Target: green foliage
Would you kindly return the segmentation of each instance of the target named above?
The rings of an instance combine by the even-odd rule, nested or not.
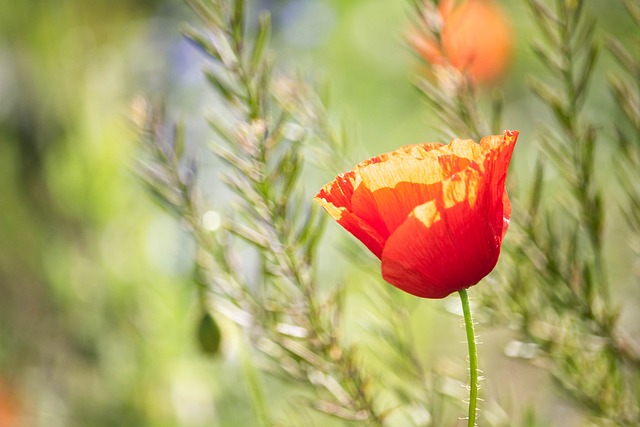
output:
[[[596,22],[585,14],[584,2],[529,0],[528,4],[542,37],[533,42],[532,49],[549,74],[529,78],[529,88],[549,109],[556,123],[538,123],[539,130],[537,137],[545,157],[537,162],[531,186],[525,191],[511,188],[515,215],[504,247],[508,262],[503,262],[499,284],[482,291],[481,305],[498,321],[515,327],[526,341],[536,343],[538,350],[537,360],[542,360],[559,385],[602,425],[636,425],[639,421],[640,356],[630,338],[619,325],[619,307],[612,302],[612,286],[606,270],[605,232],[614,192],[602,189],[616,184],[599,172],[603,165],[595,159],[598,153],[607,151],[599,146],[605,140],[600,129],[606,120],[593,122],[589,113],[588,94],[599,59],[600,45],[595,39]],[[614,38],[610,38],[609,46],[626,74],[611,75],[610,79],[612,90],[627,122],[620,124],[614,121],[622,153],[617,159],[618,173],[624,189],[623,211],[630,225],[629,232],[637,234],[637,153],[637,108],[638,90],[632,82],[638,82],[638,61]],[[471,117],[481,117],[480,99],[473,96],[474,90],[455,92],[453,99],[443,99],[449,86],[440,78],[434,83],[418,84],[447,126],[463,134],[476,135],[481,119],[470,121]],[[547,176],[550,170],[564,178],[562,184],[550,185]],[[637,6],[627,2],[630,15],[637,18]],[[499,116],[500,108],[494,108],[494,124]]]
[[[407,408],[424,408],[434,422],[443,422],[442,395],[433,392],[442,377],[428,375],[415,352],[412,336],[400,333],[408,311],[390,303],[383,312],[377,333],[409,374],[400,382],[389,381],[386,392],[377,391],[362,364],[340,335],[342,287],[327,299],[319,293],[314,274],[315,250],[322,232],[322,222],[299,185],[308,141],[325,136],[329,156],[341,152],[325,115],[313,92],[300,80],[273,74],[274,57],[266,47],[270,29],[268,15],[262,14],[255,30],[247,31],[243,2],[215,2],[211,7],[195,1],[191,4],[208,25],[208,35],[189,29],[185,34],[217,64],[204,72],[208,81],[227,107],[226,114],[207,118],[218,139],[210,148],[224,165],[221,178],[234,193],[236,214],[223,213],[223,228],[213,234],[204,230],[199,219],[209,208],[192,179],[187,182],[178,174],[190,160],[177,154],[152,126],[147,133],[149,153],[154,161],[145,174],[152,192],[160,192],[166,206],[186,222],[199,245],[198,264],[206,274],[209,294],[200,294],[217,311],[246,326],[251,340],[272,365],[268,369],[316,389],[310,406],[340,418],[380,425]],[[556,124],[546,123],[538,135],[545,157],[538,162],[530,190],[515,197],[514,204],[521,217],[511,227],[511,243],[507,242],[508,268],[502,284],[481,293],[481,304],[496,321],[519,319],[516,325],[522,338],[537,344],[537,360],[543,360],[558,384],[597,420],[631,426],[636,420],[637,356],[618,326],[618,309],[612,304],[604,250],[606,211],[595,159],[601,137],[585,112],[588,108],[588,92],[601,51],[594,39],[595,22],[586,18],[582,2],[557,2],[555,11],[542,1],[532,0],[528,3],[543,38],[531,47],[551,78],[529,78],[531,91],[547,106]],[[497,90],[492,92],[490,120],[485,120],[480,105],[482,94],[467,73],[444,67],[432,76],[421,78],[416,82],[442,124],[440,130],[449,135],[481,137],[491,128],[498,131],[507,97]],[[417,20],[413,21],[438,39],[437,10],[421,2],[411,3]],[[562,175],[564,184],[558,187],[570,196],[561,209],[550,200],[546,176],[551,167]],[[633,125],[635,105],[625,79],[611,77],[613,93],[624,96],[620,104]],[[615,42],[610,43],[627,73],[635,74],[633,58]],[[385,399],[399,403],[395,410],[380,410],[379,403]],[[631,150],[625,128],[618,130],[622,147]],[[536,425],[536,417],[528,410],[521,425]],[[246,259],[249,252],[256,262],[236,264],[236,258]],[[254,399],[257,408],[264,405],[259,391]],[[291,128],[302,130],[295,139],[290,136]],[[419,418],[409,416],[406,421],[420,424]],[[621,175],[628,188],[632,180]],[[390,355],[380,357],[389,363]],[[633,219],[633,208],[626,215]],[[252,278],[242,272],[248,268]]]
[[[158,67],[162,39],[178,37],[171,24],[183,12],[168,2],[85,2],[63,0],[38,4],[0,1],[0,91],[0,207],[0,390],[7,386],[21,396],[27,422],[36,426],[369,425],[454,426],[465,406],[462,328],[450,337],[451,316],[435,301],[418,301],[380,282],[375,263],[356,246],[333,245],[337,239],[324,237],[325,218],[312,203],[317,165],[330,165],[329,177],[356,163],[347,159],[347,130],[337,129],[315,88],[285,65],[303,52],[285,44],[279,17],[255,10],[256,1],[193,0],[188,3],[203,23],[183,30],[186,37],[208,60],[202,74],[216,98],[206,119],[215,138],[211,143],[193,131],[191,117],[168,127],[176,108],[133,95],[131,88],[151,88],[170,74]],[[538,130],[521,134],[510,178],[514,212],[498,271],[470,293],[481,336],[480,367],[486,369],[479,424],[489,426],[565,425],[565,420],[545,412],[542,400],[557,399],[546,385],[531,399],[529,382],[512,393],[512,381],[527,377],[528,363],[548,372],[580,425],[638,425],[640,361],[636,323],[638,273],[633,268],[640,254],[640,68],[637,49],[640,9],[633,0],[624,0],[626,13],[618,13],[619,2],[528,0],[529,22],[519,11],[519,2],[504,2],[521,39],[534,40],[530,50],[520,49],[513,78],[493,87],[479,86],[462,71],[441,67],[439,72],[415,77],[417,89],[433,113],[428,123],[438,135],[478,138],[506,127]],[[380,25],[396,26],[403,9],[390,1],[333,2],[341,29],[329,36],[328,54],[319,47],[314,53],[326,63],[339,107],[364,119],[367,153],[425,139],[424,123],[411,123],[422,110],[399,81],[407,79],[399,45]],[[436,3],[411,0],[404,6],[411,24],[440,38]],[[128,169],[137,155],[137,169],[149,196],[177,220],[177,225],[144,201],[144,192]],[[136,151],[131,130],[121,122],[131,98],[143,154]],[[319,269],[320,260],[343,258],[368,270],[343,272],[333,265]],[[495,336],[510,327],[506,356],[492,355]],[[619,28],[611,28],[611,15],[593,11],[612,9]],[[285,45],[276,59],[273,44]],[[525,156],[541,153],[530,166]],[[612,108],[606,104],[606,75]],[[380,42],[393,39],[393,52]],[[443,341],[429,335],[435,332],[448,336]],[[184,59],[170,57],[178,69]],[[280,13],[283,0],[271,10]]]
[[[86,2],[65,0],[53,2],[0,3],[0,57],[0,91],[2,95],[0,118],[0,178],[2,214],[0,224],[0,388],[17,401],[21,426],[169,426],[183,424],[176,414],[178,390],[191,374],[195,390],[207,384],[202,400],[210,400],[213,381],[212,367],[201,367],[190,329],[182,319],[189,316],[190,291],[181,285],[183,281],[170,261],[158,269],[158,256],[177,245],[175,227],[156,227],[164,220],[149,203],[129,168],[136,149],[134,137],[123,114],[132,95],[131,87],[140,84],[135,77],[149,52],[132,55],[147,32],[146,19],[152,15],[152,2]],[[5,397],[0,397],[0,424],[5,425]],[[150,250],[151,240],[161,237],[163,243]],[[215,417],[205,409],[203,418],[215,423]],[[188,365],[179,379],[175,372]]]
[[[544,176],[549,167],[540,162],[527,205],[521,197],[517,200],[520,212],[529,213],[516,223],[515,244],[507,246],[512,276],[504,279],[509,285],[496,291],[497,299],[487,298],[484,302],[498,312],[503,304],[510,307],[520,321],[518,326],[526,339],[535,342],[548,360],[550,371],[561,386],[597,419],[621,425],[635,425],[640,421],[638,407],[639,354],[630,350],[628,338],[618,325],[619,309],[611,300],[612,285],[606,272],[605,231],[606,217],[605,206],[613,202],[605,197],[603,187],[614,185],[598,172],[596,158],[599,142],[604,140],[597,130],[602,124],[592,122],[587,115],[587,93],[597,62],[599,48],[594,39],[595,22],[584,15],[582,2],[556,2],[555,12],[541,1],[533,0],[528,3],[545,40],[534,45],[534,51],[558,83],[552,86],[537,78],[529,80],[531,89],[551,109],[557,126],[544,125],[538,136],[544,152],[564,179],[565,191],[572,197],[558,206],[559,195],[551,196]],[[625,170],[632,157],[620,158]],[[626,197],[633,201],[633,192],[626,191]],[[634,96],[631,91],[625,98]]]
[[[640,59],[637,54],[633,56],[616,38],[608,38],[608,47],[620,66],[620,72],[609,74],[609,81],[611,90],[624,121],[615,124],[615,131],[620,150],[620,156],[617,163],[619,180],[627,197],[623,204],[623,212],[629,225],[634,230],[636,237],[640,232],[640,185],[638,185],[638,171],[640,167],[640,87],[638,83],[640,79]],[[640,7],[630,1],[625,1],[625,5],[635,25],[635,29],[640,29]]]
[[[266,49],[270,28],[268,15],[262,14],[254,37],[247,36],[245,11],[243,1],[225,1],[208,6],[195,0],[191,4],[208,25],[206,36],[190,28],[185,33],[193,43],[212,58],[216,65],[205,72],[208,81],[228,107],[224,115],[208,117],[207,121],[218,136],[216,142],[209,147],[223,164],[220,179],[234,192],[234,211],[221,210],[222,229],[212,233],[202,225],[203,214],[212,209],[201,196],[195,180],[190,179],[193,169],[188,155],[180,156],[176,150],[178,132],[174,132],[174,142],[165,144],[159,131],[160,117],[152,114],[144,132],[144,143],[152,163],[143,164],[143,176],[152,194],[159,196],[168,210],[186,222],[198,245],[198,266],[206,275],[207,292],[200,293],[204,306],[209,300],[218,312],[222,312],[246,328],[250,340],[269,363],[270,370],[286,379],[313,386],[319,394],[309,403],[316,409],[346,420],[363,420],[372,425],[381,425],[382,417],[373,404],[368,375],[358,364],[353,348],[343,344],[338,325],[342,316],[339,289],[327,298],[320,294],[313,271],[316,249],[323,230],[324,220],[300,184],[306,142],[313,135],[327,136],[330,132],[323,127],[327,120],[309,86],[295,77],[273,75],[273,54]],[[263,407],[261,392],[253,393],[256,408]],[[237,262],[256,256],[255,262]],[[335,147],[329,147],[328,154],[336,152]],[[185,177],[179,173],[188,165]],[[264,420],[272,415],[264,414],[260,418]]]

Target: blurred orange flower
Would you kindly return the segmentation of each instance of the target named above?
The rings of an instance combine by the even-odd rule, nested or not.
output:
[[[511,208],[505,189],[506,174],[518,135],[518,131],[505,131],[503,135],[485,137],[478,144],[471,140],[453,140],[450,144],[426,143],[401,147],[395,151],[374,157],[359,164],[352,170],[337,176],[334,181],[324,186],[315,198],[335,220],[364,244],[381,260],[382,276],[387,282],[413,295],[428,298],[443,298],[451,293],[474,285],[490,272],[497,263],[502,241],[507,229]]]
[[[407,37],[410,45],[426,62],[433,64],[440,64],[447,63],[459,70],[465,71],[478,82],[489,82],[501,76],[506,69],[511,58],[513,38],[511,28],[508,21],[501,11],[497,4],[490,0],[467,0],[455,7],[453,0],[441,0],[439,4],[439,10],[431,12],[438,14],[442,24],[440,36],[440,43],[434,35],[426,34],[415,30],[410,32]]]
[[[2,382],[0,382],[0,427],[17,427],[19,424],[19,406],[16,398]]]

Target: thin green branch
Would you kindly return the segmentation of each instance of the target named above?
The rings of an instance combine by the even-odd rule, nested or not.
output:
[[[149,177],[149,187],[161,187],[174,196],[163,201],[187,223],[203,255],[197,260],[209,273],[210,292],[219,300],[215,302],[224,313],[245,326],[252,340],[288,378],[314,386],[320,396],[327,395],[337,400],[329,405],[313,405],[326,412],[382,427],[383,418],[374,407],[374,393],[367,375],[355,359],[355,350],[345,345],[331,321],[341,313],[322,304],[318,296],[313,272],[314,250],[321,235],[324,218],[314,214],[318,207],[299,202],[295,192],[300,185],[302,164],[301,141],[315,132],[334,140],[322,107],[305,84],[295,79],[277,79],[272,75],[273,59],[267,48],[270,27],[268,15],[262,13],[254,40],[247,37],[244,1],[227,0],[207,6],[198,0],[191,0],[197,13],[202,13],[212,37],[200,36],[198,32],[190,30],[187,36],[220,65],[206,77],[228,107],[225,124],[216,116],[208,120],[219,138],[211,147],[215,155],[225,163],[223,179],[243,203],[236,218],[223,220],[221,229],[213,235],[201,225],[204,203],[194,182],[181,182],[178,162],[160,150],[162,137],[155,129],[149,142],[151,155],[162,172]],[[250,243],[258,254],[256,283],[250,283],[243,272],[247,266],[235,266],[232,242],[237,239]],[[269,414],[251,369],[247,377],[260,423],[268,426]],[[296,126],[305,130],[303,138],[290,137],[284,129],[288,126]],[[327,381],[312,380],[319,374]]]

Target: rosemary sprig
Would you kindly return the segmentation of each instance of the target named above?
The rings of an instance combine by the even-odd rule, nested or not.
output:
[[[584,15],[584,1],[555,1],[555,10],[541,0],[527,0],[544,39],[533,46],[534,51],[558,84],[553,85],[536,78],[530,78],[530,88],[549,108],[556,121],[556,127],[546,126],[539,136],[544,152],[562,175],[573,200],[558,209],[557,199],[549,200],[545,191],[544,172],[548,167],[541,161],[538,166],[527,204],[520,197],[515,200],[516,209],[527,215],[511,229],[514,243],[507,246],[513,272],[506,298],[488,299],[483,302],[497,310],[502,303],[520,316],[520,331],[530,340],[536,343],[548,359],[550,371],[559,384],[588,412],[598,418],[610,420],[620,425],[635,425],[639,418],[636,399],[637,355],[627,350],[632,346],[617,326],[618,310],[611,302],[609,281],[606,274],[604,245],[605,203],[596,172],[597,125],[588,120],[585,112],[587,92],[597,63],[599,48],[593,37],[595,22]]]
[[[620,71],[609,74],[609,82],[612,94],[619,109],[621,120],[615,123],[615,136],[619,144],[620,154],[617,159],[617,168],[619,180],[625,192],[625,199],[623,203],[623,212],[628,224],[635,234],[636,238],[633,243],[636,248],[636,252],[640,252],[640,185],[638,185],[638,170],[640,170],[640,59],[614,38],[609,38],[607,46],[620,66]],[[640,31],[640,6],[629,0],[625,0],[625,5],[636,28]],[[634,42],[639,43],[638,38]]]
[[[344,419],[381,427],[384,418],[374,404],[375,395],[371,379],[358,361],[355,349],[343,343],[339,326],[342,312],[340,288],[328,300],[321,297],[314,272],[315,252],[323,231],[324,217],[319,215],[309,196],[304,193],[301,178],[306,141],[318,134],[328,143],[327,156],[340,152],[338,139],[330,128],[320,101],[310,87],[297,78],[274,73],[275,57],[267,48],[270,31],[269,14],[261,13],[257,28],[248,30],[244,0],[215,1],[208,4],[199,0],[189,0],[190,4],[208,26],[205,34],[190,28],[184,31],[190,41],[212,59],[216,66],[204,71],[207,79],[225,106],[224,113],[206,118],[218,137],[208,148],[224,163],[221,179],[233,193],[234,212],[220,212],[222,229],[212,233],[203,225],[202,218],[209,209],[193,175],[192,163],[175,148],[183,146],[177,136],[172,144],[164,144],[160,129],[162,118],[153,119],[146,135],[146,145],[152,164],[145,167],[144,177],[151,192],[172,212],[186,222],[198,246],[198,265],[206,291],[200,294],[215,311],[226,315],[244,326],[251,341],[269,363],[267,370],[312,387],[317,391],[317,398],[309,404],[322,412]],[[260,411],[262,423],[269,416]]]
[[[511,221],[509,238],[505,242],[505,250],[511,273],[492,288],[482,288],[480,304],[494,319],[515,325],[526,340],[536,343],[539,358],[545,356],[545,363],[556,380],[591,415],[623,425],[636,425],[640,415],[637,409],[639,355],[633,342],[618,326],[618,309],[611,301],[604,249],[605,199],[596,172],[596,149],[599,125],[588,120],[587,96],[598,61],[600,49],[594,38],[595,21],[585,16],[584,1],[544,0],[527,0],[542,38],[532,45],[534,52],[545,66],[554,84],[539,78],[530,78],[530,88],[549,109],[556,123],[543,125],[543,131],[538,135],[545,157],[538,162],[532,185],[526,193],[520,193],[513,187],[510,192],[518,220]],[[609,46],[624,71],[610,76],[612,89],[626,120],[615,127],[623,154],[619,159],[619,176],[626,193],[624,212],[632,230],[640,230],[640,196],[636,176],[640,166],[638,99],[639,66],[636,59],[617,41],[611,39]],[[453,81],[458,71],[434,67],[434,80],[422,79],[418,85],[448,132],[470,135],[485,127],[476,90],[464,91],[464,86],[441,83]],[[438,37],[438,12],[430,2],[410,1],[423,30]],[[552,197],[545,181],[545,171],[555,166],[567,187],[554,188],[555,193],[568,189],[570,198]],[[495,97],[491,128],[498,130],[503,97]],[[630,1],[625,1],[630,16],[638,21],[639,9]]]

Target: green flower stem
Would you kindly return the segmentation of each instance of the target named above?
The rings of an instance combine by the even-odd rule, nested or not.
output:
[[[473,323],[467,291],[468,290],[464,289],[459,291],[459,293],[462,305],[464,316],[469,354],[470,385],[469,387],[470,391],[468,415],[468,427],[474,427],[475,425],[477,408],[478,386],[478,365],[476,345]]]

